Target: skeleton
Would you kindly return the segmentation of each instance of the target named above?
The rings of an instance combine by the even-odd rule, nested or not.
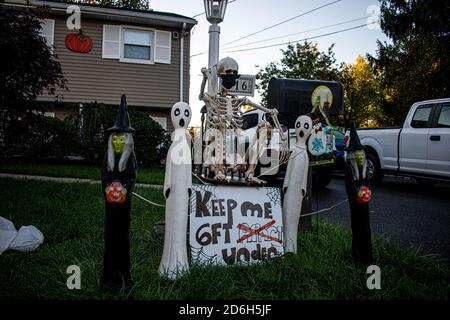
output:
[[[279,131],[282,143],[279,155],[279,162],[285,162],[289,156],[287,145],[287,138],[282,129],[278,119],[278,111],[275,109],[270,109],[257,104],[246,98],[241,98],[231,94],[228,90],[234,86],[238,77],[238,65],[236,61],[229,57],[227,57],[218,61],[217,68],[202,68],[203,79],[200,92],[199,99],[205,103],[207,111],[206,124],[206,131],[208,136],[208,131],[213,132],[214,140],[206,146],[206,150],[207,154],[211,153],[211,148],[215,148],[215,157],[212,157],[212,163],[204,164],[205,171],[212,171],[215,175],[214,179],[221,181],[230,180],[227,176],[227,172],[238,173],[245,180],[250,183],[261,184],[266,182],[255,177],[254,173],[258,162],[264,149],[264,145],[270,141],[273,129],[269,122],[263,119],[259,123],[257,127],[257,131],[251,140],[242,162],[226,166],[223,160],[226,160],[227,165],[230,162],[224,146],[226,131],[233,130],[232,138],[239,137],[243,122],[242,115],[240,109],[243,105],[248,105],[254,108],[268,113],[272,118],[276,127]],[[212,79],[211,69],[216,71],[217,76],[222,79],[222,84],[219,92],[215,91],[215,86]],[[209,89],[210,93],[205,92],[206,83],[208,81]],[[245,165],[249,160],[249,166]]]

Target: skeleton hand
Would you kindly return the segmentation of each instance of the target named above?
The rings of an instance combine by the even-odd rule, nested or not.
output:
[[[279,155],[279,163],[281,164],[287,162],[289,158],[289,152],[288,143],[287,139],[285,140],[281,140],[281,145]]]

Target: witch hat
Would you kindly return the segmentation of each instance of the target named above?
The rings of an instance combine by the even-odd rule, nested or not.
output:
[[[356,129],[355,124],[353,121],[351,124],[349,140],[350,140],[349,143],[348,147],[345,148],[344,151],[351,151],[364,150],[365,148],[361,143],[358,135]]]
[[[127,109],[126,96],[122,94],[121,99],[121,103],[119,108],[119,112],[116,119],[114,126],[108,129],[107,130],[108,133],[115,132],[125,132],[134,133],[135,129],[131,127],[129,115]]]

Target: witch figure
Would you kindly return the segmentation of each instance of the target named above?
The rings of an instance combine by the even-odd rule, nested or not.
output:
[[[107,151],[105,155],[101,174],[105,203],[105,221],[104,238],[105,242],[104,253],[104,264],[103,273],[101,281],[104,287],[111,288],[124,286],[129,288],[132,284],[132,280],[130,272],[130,249],[129,238],[131,203],[132,190],[136,179],[137,167],[137,163],[134,151],[134,145],[133,134],[135,131],[131,126],[127,107],[125,95],[122,95],[118,115],[114,126],[106,130],[109,134]]]
[[[370,227],[369,204],[371,197],[371,192],[369,188],[369,179],[367,169],[367,161],[365,155],[364,147],[360,142],[354,123],[352,122],[350,132],[346,132],[345,139],[345,183],[351,214],[352,244],[352,255],[355,262],[359,262],[368,265],[372,264],[373,259],[372,254],[371,231]]]

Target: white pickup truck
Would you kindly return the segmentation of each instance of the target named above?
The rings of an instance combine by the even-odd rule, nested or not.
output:
[[[402,128],[359,129],[358,134],[362,144],[366,146],[366,151],[369,172],[374,182],[381,182],[384,172],[400,175],[405,175],[413,177],[420,182],[431,182],[435,180],[450,180],[450,98],[416,102],[411,107]]]

